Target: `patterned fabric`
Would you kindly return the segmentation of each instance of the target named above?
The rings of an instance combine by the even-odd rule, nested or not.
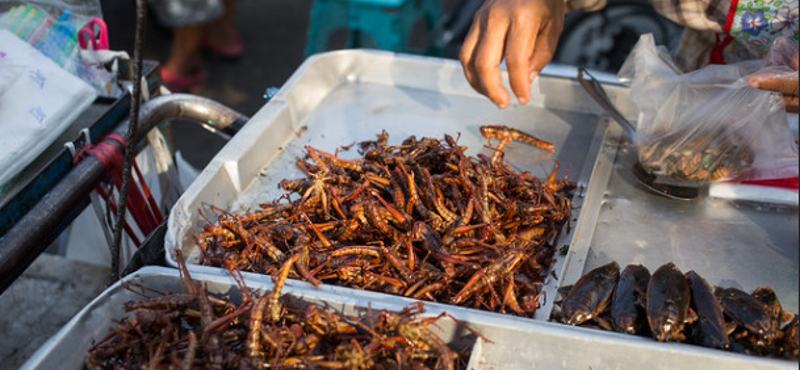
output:
[[[785,36],[798,41],[798,0],[650,0],[654,7],[660,14],[687,28],[682,37],[675,60],[677,65],[685,71],[695,70],[704,66],[710,62],[721,63],[734,63],[739,61],[762,58],[769,50],[770,46],[776,37]]]
[[[714,47],[719,48],[719,59],[726,63],[732,63],[743,60],[763,58],[776,37],[783,36],[798,40],[798,0],[649,0],[655,10],[663,16],[686,28],[682,36],[675,58],[676,65],[684,71],[692,71],[709,64]],[[565,0],[569,11],[576,10],[592,11],[603,8],[608,0]]]
[[[731,4],[731,0],[650,0],[651,4],[658,13],[676,23],[688,28],[699,31],[705,31],[722,32],[724,27]]]
[[[676,23],[686,27],[681,39],[675,58],[676,65],[684,71],[694,70],[708,64],[710,51],[717,42],[716,35],[723,31],[731,4],[731,0],[650,0],[651,4],[658,13]],[[607,0],[565,0],[569,11],[577,10],[590,11],[597,10],[605,7]]]
[[[736,9],[731,15],[731,24],[726,33],[736,39],[723,49],[723,55],[725,63],[731,63],[751,59],[755,56],[765,56],[775,39],[782,36],[798,41],[798,0],[783,1],[779,0],[739,0]]]

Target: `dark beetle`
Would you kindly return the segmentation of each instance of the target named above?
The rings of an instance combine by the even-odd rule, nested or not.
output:
[[[688,271],[686,275],[690,283],[692,295],[692,301],[691,305],[698,317],[697,327],[698,331],[694,338],[695,343],[702,346],[719,349],[730,349],[730,343],[723,316],[722,309],[709,284],[699,275],[694,271]]]
[[[771,287],[759,287],[753,291],[751,295],[757,300],[761,302],[765,305],[765,309],[767,313],[772,319],[775,326],[780,327],[782,323],[789,323],[793,318],[791,312],[783,310],[777,295]]]
[[[738,289],[734,288],[724,288],[716,287],[715,294],[719,300],[725,315],[738,325],[743,327],[752,334],[757,336],[765,345],[769,345],[776,337],[776,329],[777,325],[768,313],[764,304],[749,294]]]
[[[646,301],[646,295],[648,283],[650,279],[650,274],[647,268],[641,265],[631,265],[625,267],[621,274],[612,300],[610,312],[612,321],[616,330],[620,332],[631,334],[637,333],[644,323],[646,315],[644,310]]]
[[[563,302],[563,316],[566,324],[573,325],[579,325],[600,315],[608,305],[611,299],[616,284],[619,277],[619,265],[615,262],[610,263],[596,268],[581,277],[573,286]]]
[[[653,274],[648,285],[646,311],[649,324],[655,339],[659,341],[682,341],[686,339],[683,331],[688,314],[690,303],[691,294],[689,281],[671,261],[657,269]]]

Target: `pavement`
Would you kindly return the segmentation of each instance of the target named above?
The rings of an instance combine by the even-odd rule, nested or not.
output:
[[[213,99],[248,116],[252,116],[265,104],[264,93],[268,87],[280,87],[304,61],[304,50],[312,0],[237,0],[235,4],[236,23],[244,41],[244,55],[233,61],[216,59],[210,56],[205,57],[209,78],[205,85],[196,90],[195,94]],[[193,124],[176,122],[173,126],[175,144],[190,164],[201,169],[224,144],[224,140]],[[127,51],[133,56],[135,1],[101,0],[104,17],[108,24],[110,49]],[[160,25],[151,11],[147,20],[147,30],[143,58],[164,63],[169,52],[171,39],[171,30]],[[333,49],[341,48],[344,43],[345,32],[334,33],[329,45]],[[442,5],[445,12],[452,8],[459,0],[443,0]],[[415,43],[420,33],[415,31],[411,43]]]
[[[3,314],[0,324],[0,357],[0,369],[17,369],[48,339],[54,334],[78,312],[104,289],[109,277],[110,268],[69,260],[60,256],[44,253],[0,296],[0,310]]]
[[[219,60],[207,55],[205,59],[209,75],[208,82],[193,93],[213,99],[250,117],[265,104],[263,96],[267,87],[280,87],[304,60],[303,53],[312,0],[238,0],[235,5],[236,22],[244,43],[244,54],[235,61]],[[193,166],[201,169],[224,144],[224,140],[191,123],[177,123],[173,125],[175,145]],[[110,49],[127,50],[132,57],[135,32],[135,1],[102,0],[103,14],[108,25]],[[161,26],[152,12],[148,12],[143,58],[163,63],[168,55],[171,41],[171,29]]]

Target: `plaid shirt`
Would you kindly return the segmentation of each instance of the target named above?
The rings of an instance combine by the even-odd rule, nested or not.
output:
[[[675,59],[677,66],[685,71],[695,70],[708,64],[710,51],[717,42],[718,35],[723,32],[732,0],[650,0],[651,5],[663,16],[682,26],[686,27],[679,44]],[[607,0],[565,0],[569,11],[577,10],[594,11],[604,8]]]

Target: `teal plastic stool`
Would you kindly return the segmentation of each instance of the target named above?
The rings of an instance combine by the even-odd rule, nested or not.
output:
[[[307,43],[305,50],[306,56],[327,50],[329,40],[334,31],[345,28],[348,32],[345,48],[368,47],[371,40],[380,49],[398,52],[418,52],[407,47],[407,41],[415,25],[420,18],[424,17],[429,30],[433,31],[442,14],[439,0],[315,0],[312,8]],[[439,55],[440,51],[432,46],[423,54]]]

